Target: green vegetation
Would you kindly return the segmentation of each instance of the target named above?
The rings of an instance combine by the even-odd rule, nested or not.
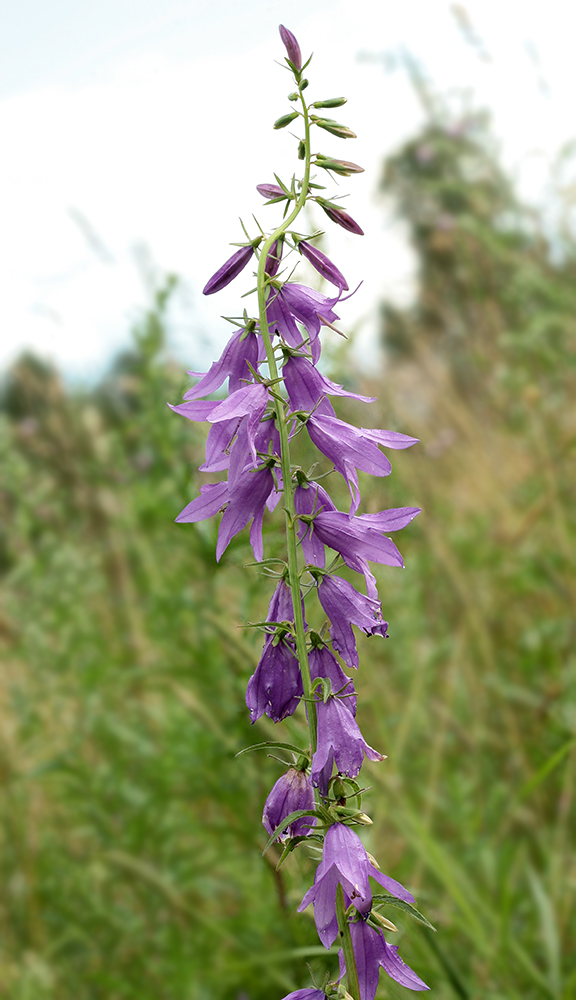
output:
[[[0,997],[11,1000],[273,1000],[302,985],[303,955],[317,972],[336,964],[320,947],[312,920],[294,912],[313,871],[301,851],[276,874],[272,854],[262,861],[261,805],[281,766],[263,755],[233,756],[242,747],[280,733],[298,739],[299,722],[250,727],[244,705],[245,686],[259,655],[260,636],[242,624],[260,619],[270,596],[270,582],[242,566],[253,559],[245,537],[235,540],[219,567],[214,562],[215,525],[175,526],[173,517],[197,491],[204,430],[171,414],[165,402],[179,400],[186,382],[164,353],[165,309],[173,282],[167,282],[134,332],[134,345],[93,392],[66,392],[55,371],[25,357],[4,378],[0,422],[0,654],[0,841]],[[378,573],[391,638],[362,642],[360,721],[368,741],[390,757],[368,771],[372,785],[366,804],[375,821],[364,838],[389,872],[411,887],[438,934],[390,910],[403,938],[402,954],[443,1000],[569,1000],[576,995],[574,960],[576,702],[574,642],[575,481],[570,466],[576,441],[575,381],[576,254],[568,238],[550,248],[534,215],[518,204],[498,168],[481,122],[454,131],[435,121],[387,162],[382,185],[408,224],[419,263],[419,293],[410,309],[382,308],[388,365],[372,388],[380,400],[371,422],[420,436],[423,445],[394,457],[391,479],[364,482],[368,510],[420,503],[424,513],[399,539],[408,569]],[[382,980],[379,996],[400,997],[402,989]]]

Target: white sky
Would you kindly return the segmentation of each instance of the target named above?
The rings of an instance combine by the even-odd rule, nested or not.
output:
[[[289,76],[274,63],[285,54],[276,29],[281,21],[297,35],[304,54],[314,50],[309,93],[318,98],[346,94],[349,104],[333,114],[358,133],[358,140],[341,141],[322,133],[321,150],[365,165],[365,174],[342,181],[340,191],[351,193],[346,206],[367,232],[364,238],[350,235],[319,216],[318,225],[328,225],[328,249],[353,288],[363,278],[363,287],[341,310],[343,328],[361,321],[360,345],[370,344],[376,304],[384,292],[405,300],[413,286],[411,258],[400,233],[375,197],[383,156],[418,127],[422,113],[403,72],[391,72],[389,56],[403,47],[417,58],[438,91],[470,89],[475,107],[491,108],[506,161],[529,198],[541,200],[549,166],[561,145],[573,137],[573,4],[565,0],[470,0],[464,5],[488,55],[485,59],[465,41],[446,0],[229,0],[21,0],[0,0],[3,29],[0,39],[0,268],[3,292],[0,366],[26,346],[53,358],[71,377],[92,378],[127,339],[129,323],[147,299],[134,248],[145,245],[160,269],[176,271],[184,281],[173,334],[174,347],[188,368],[207,363],[231,333],[219,315],[238,313],[248,282],[240,277],[219,295],[203,298],[200,291],[207,279],[233,251],[228,243],[242,239],[238,216],[249,222],[253,211],[269,227],[280,216],[276,207],[263,208],[255,184],[273,180],[273,170],[288,178],[298,165],[289,131],[273,132],[271,123],[288,109]]]

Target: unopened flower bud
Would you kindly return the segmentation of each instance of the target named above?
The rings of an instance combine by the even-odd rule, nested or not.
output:
[[[282,116],[276,120],[273,127],[277,130],[284,128],[291,123],[294,119],[298,117],[298,112],[295,111]]]
[[[261,195],[268,200],[287,197],[285,193],[279,185],[264,183],[257,185],[256,189]]]
[[[296,71],[300,71],[302,67],[302,60],[300,47],[293,33],[287,29],[281,24],[279,28],[280,35],[287,52],[288,58],[294,67]]]
[[[288,100],[293,101],[297,100],[299,97],[299,93],[300,92],[296,91],[288,95]]]
[[[355,138],[358,136],[347,127],[332,120],[319,118],[315,116],[310,116],[313,123],[319,127],[340,138]]]
[[[265,271],[269,276],[274,276],[278,271],[282,255],[283,245],[283,240],[279,239],[274,242],[269,252],[266,260]]]
[[[345,278],[339,270],[325,254],[314,246],[303,240],[298,241],[298,249],[303,255],[322,276],[342,290],[348,290],[348,285]]]
[[[300,140],[298,148],[298,158],[302,160],[304,160],[306,155],[306,148],[305,144],[303,140]]]
[[[330,170],[343,176],[349,176],[354,173],[364,172],[364,168],[352,162],[327,157],[322,154],[316,154],[315,165],[324,169]]]
[[[305,78],[300,81],[299,87],[300,91],[304,90],[308,87],[309,83],[308,79]]]
[[[370,915],[371,919],[377,923],[383,928],[393,932],[398,933],[398,929],[394,923],[388,919],[378,912],[372,910]]]
[[[244,268],[250,259],[254,251],[254,247],[261,238],[259,238],[255,243],[241,248],[227,260],[209,280],[203,290],[203,294],[207,295],[212,294],[220,290],[230,283]]]
[[[328,99],[326,100],[313,102],[311,106],[315,108],[333,108],[338,107],[344,105],[348,100],[344,97],[339,97],[337,98]]]
[[[333,781],[332,787],[332,791],[336,799],[346,799],[347,793],[347,789],[345,784],[339,774]]]
[[[332,221],[341,226],[347,231],[360,235],[364,235],[363,231],[356,221],[343,210],[337,207],[322,204],[321,206]]]

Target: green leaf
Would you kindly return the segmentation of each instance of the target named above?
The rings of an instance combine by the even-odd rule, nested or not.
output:
[[[393,905],[407,912],[420,922],[433,931],[437,933],[437,929],[432,925],[425,916],[412,905],[393,896],[385,894],[377,894],[373,896],[373,901]]]
[[[238,752],[235,756],[238,757],[243,754],[251,751],[275,748],[278,749],[285,749],[303,756],[308,756],[307,751],[300,748],[293,744],[276,741],[266,741],[266,742],[245,748]]]
[[[322,818],[317,810],[297,810],[288,815],[270,836],[261,855],[264,855],[273,843],[287,827],[297,820],[305,816],[313,816],[317,818]]]

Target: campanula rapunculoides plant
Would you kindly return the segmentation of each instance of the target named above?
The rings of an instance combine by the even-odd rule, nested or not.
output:
[[[279,747],[294,755],[290,766],[273,787],[264,806],[263,823],[270,839],[284,846],[280,863],[301,843],[322,842],[322,858],[299,910],[312,904],[320,941],[328,949],[338,940],[340,963],[332,981],[290,994],[290,1000],[321,1000],[328,997],[374,1000],[381,966],[395,981],[415,991],[428,989],[384,937],[383,930],[397,930],[379,911],[383,905],[397,904],[421,920],[410,891],[381,871],[353,828],[372,822],[361,810],[361,790],[357,780],[365,756],[376,762],[385,757],[366,743],[356,721],[356,688],[342,667],[357,669],[359,664],[353,625],[370,635],[388,635],[370,562],[402,567],[402,557],[387,533],[403,528],[420,512],[418,508],[400,508],[358,515],[361,500],[358,471],[386,477],[392,470],[384,449],[404,449],[416,440],[398,432],[357,427],[338,419],[330,398],[344,395],[370,404],[373,400],[344,390],[319,371],[321,328],[337,329],[337,308],[349,286],[341,271],[314,243],[322,233],[300,234],[293,225],[308,200],[320,205],[329,219],[353,234],[363,235],[360,226],[310,177],[313,167],[319,176],[349,176],[363,169],[356,164],[311,150],[323,134],[352,139],[355,133],[326,115],[346,102],[342,97],[309,103],[301,51],[295,36],[283,26],[279,27],[295,89],[288,97],[293,109],[275,122],[274,128],[299,127],[298,156],[303,166],[303,178],[257,185],[266,202],[284,207],[284,221],[268,235],[263,231],[240,247],[207,282],[203,294],[217,293],[256,260],[256,315],[245,312],[221,357],[200,379],[174,410],[191,420],[210,423],[203,472],[226,473],[226,478],[207,483],[176,520],[194,523],[221,513],[216,552],[219,561],[231,540],[250,523],[250,541],[255,557],[277,581],[262,630],[265,638],[261,658],[247,686],[246,701],[252,723],[264,715],[277,723],[304,706],[310,735],[308,747],[271,741],[260,746]],[[299,433],[307,432],[314,446],[344,479],[350,494],[350,510],[339,511],[317,475],[292,463]],[[264,559],[262,532],[264,514],[278,508],[284,511],[287,555],[284,562]],[[301,254],[335,290],[328,296],[293,280],[294,265]],[[304,602],[315,595],[328,619],[319,632],[307,625]],[[363,577],[365,594],[336,573],[344,565]],[[205,400],[228,379],[229,394],[224,401]],[[385,891],[373,896],[371,879]],[[327,564],[326,549],[335,554]]]

